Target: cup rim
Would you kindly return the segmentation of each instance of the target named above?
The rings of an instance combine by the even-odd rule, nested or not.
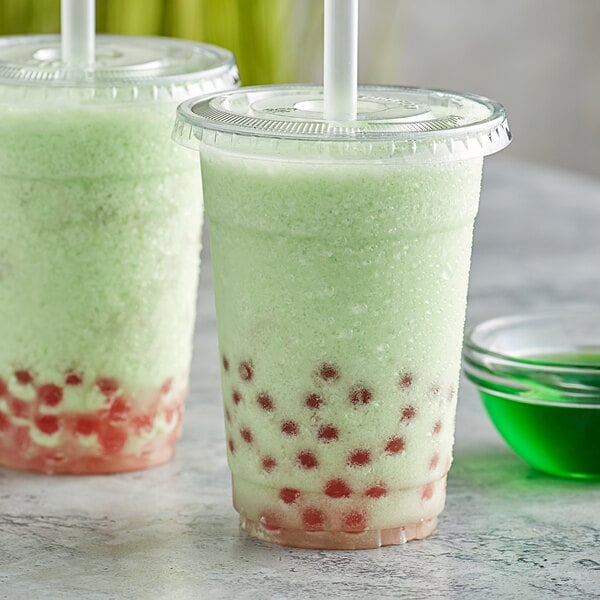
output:
[[[472,358],[474,353],[493,358],[507,366],[517,366],[526,371],[533,369],[551,373],[592,374],[600,374],[600,366],[546,361],[537,359],[534,361],[525,357],[519,357],[489,349],[486,345],[474,340],[475,335],[483,333],[491,333],[500,329],[520,324],[559,318],[563,319],[576,315],[584,315],[600,319],[600,305],[586,304],[544,309],[544,310],[502,316],[489,319],[469,328],[464,337],[464,355]]]

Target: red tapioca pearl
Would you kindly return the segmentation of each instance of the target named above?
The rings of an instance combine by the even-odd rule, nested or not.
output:
[[[228,442],[228,447],[231,454],[233,454],[235,451],[235,445],[232,439],[229,439]]]
[[[111,396],[119,389],[120,385],[117,379],[111,378],[98,378],[96,381],[96,385],[99,389],[102,394],[106,396]]]
[[[435,435],[439,434],[442,428],[442,422],[439,420],[435,422],[435,423],[432,430],[432,434]]]
[[[222,358],[222,362],[223,368],[225,371],[229,371],[229,361],[225,355],[223,355]]]
[[[274,530],[281,528],[281,524],[280,516],[273,512],[268,510],[266,511],[262,511],[259,518],[261,524],[265,529]]]
[[[130,408],[128,404],[127,400],[125,396],[118,396],[113,402],[110,408],[109,415],[109,421],[114,422],[122,422],[126,420],[128,416]]]
[[[332,498],[345,498],[350,497],[352,493],[351,489],[345,481],[341,478],[337,478],[329,481],[325,484],[324,489],[324,493],[328,496]]]
[[[375,499],[383,497],[387,495],[387,487],[382,483],[378,483],[371,486],[365,490],[364,495],[370,498]]]
[[[40,387],[37,392],[37,396],[39,401],[43,404],[47,406],[56,406],[62,401],[63,397],[63,392],[62,388],[54,384],[45,384]]]
[[[362,467],[368,465],[371,461],[371,454],[369,450],[365,449],[356,449],[349,453],[347,457],[347,465],[355,467]]]
[[[412,420],[415,416],[416,415],[416,411],[414,407],[412,406],[407,406],[403,408],[401,418],[401,422],[404,422]]]
[[[308,531],[317,531],[322,530],[325,522],[325,514],[321,509],[311,507],[306,509],[302,511],[301,516],[304,529]]]
[[[257,402],[261,409],[268,412],[272,411],[274,407],[273,402],[269,394],[263,392],[258,395]]]
[[[434,485],[430,483],[423,487],[421,495],[421,499],[426,500],[428,500],[432,498],[434,490]]]
[[[310,470],[318,467],[319,463],[317,458],[314,453],[308,450],[305,450],[298,453],[297,458],[299,465],[300,463],[301,468]]]
[[[28,403],[20,399],[12,397],[9,401],[9,406],[11,411],[14,416],[20,418],[24,418],[28,415],[29,411],[29,407]]]
[[[293,421],[284,421],[281,425],[281,430],[283,434],[290,436],[296,436],[298,433],[298,424]]]
[[[371,401],[373,393],[367,388],[363,386],[355,386],[350,390],[349,395],[349,399],[352,404],[356,406],[368,404]]]
[[[250,429],[246,428],[242,428],[241,430],[240,428],[240,435],[245,442],[249,444],[253,443],[253,435]]]
[[[65,385],[72,386],[76,386],[81,385],[83,381],[83,377],[82,376],[78,374],[73,372],[68,372],[65,378]]]
[[[40,415],[35,418],[35,425],[41,432],[49,435],[53,434],[58,431],[60,427],[59,422],[57,417],[53,415]]]
[[[244,361],[239,364],[238,371],[240,378],[244,381],[252,381],[254,373],[253,364],[251,361]]]
[[[280,500],[286,504],[293,504],[300,496],[300,491],[296,489],[292,488],[282,488],[279,492],[278,496]]]
[[[165,408],[164,413],[164,417],[166,424],[170,424],[175,416],[176,412],[176,408]]]
[[[2,431],[6,431],[10,426],[10,422],[7,415],[3,413],[0,412],[0,432]]]
[[[366,518],[365,514],[357,510],[353,510],[346,513],[342,516],[342,528],[344,532],[351,533],[360,533],[366,529]]]
[[[262,469],[268,473],[270,473],[277,466],[277,462],[274,458],[270,456],[267,456],[262,458],[261,463]]]
[[[26,451],[29,446],[30,446],[31,440],[29,428],[25,426],[22,426],[17,428],[14,435],[15,445],[16,449],[21,452]]]
[[[232,395],[232,399],[233,401],[235,406],[239,405],[242,399],[242,396],[240,392],[236,390],[233,390]]]
[[[121,428],[108,425],[101,429],[98,435],[98,439],[102,448],[106,454],[116,454],[122,450],[127,440],[127,432]]]
[[[398,380],[398,384],[401,389],[407,389],[411,387],[413,383],[413,375],[407,372],[403,372],[399,374]]]
[[[322,398],[319,394],[315,393],[310,393],[305,399],[305,406],[310,409],[316,410],[319,409],[323,402]]]
[[[100,422],[97,418],[89,416],[90,417],[85,416],[77,418],[75,426],[75,430],[77,434],[84,435],[89,435],[98,431],[99,429]]]
[[[388,439],[385,447],[385,451],[389,454],[395,455],[401,453],[405,447],[405,443],[403,438],[398,436],[393,436]]]
[[[171,391],[173,383],[173,379],[174,378],[170,377],[165,380],[161,386],[160,391],[161,394],[165,395],[169,393]]]
[[[5,381],[1,378],[0,379],[0,397],[5,396],[8,394],[8,387]]]
[[[331,425],[323,425],[319,428],[317,436],[319,440],[326,443],[337,440],[339,436],[339,430],[335,426]]]
[[[435,453],[432,457],[429,462],[429,470],[433,470],[438,466],[439,462],[439,454]]]
[[[333,382],[339,379],[340,375],[339,370],[334,364],[330,363],[324,363],[319,366],[318,371],[318,375],[323,381],[328,382]]]
[[[21,370],[17,370],[13,373],[19,384],[24,385],[33,383],[33,377],[28,370],[23,369]]]
[[[228,409],[225,409],[225,418],[228,423],[231,423],[231,418],[230,413]]]
[[[136,432],[139,433],[143,431],[148,431],[152,429],[153,423],[153,416],[146,414],[136,416],[132,419],[132,423],[134,427]]]

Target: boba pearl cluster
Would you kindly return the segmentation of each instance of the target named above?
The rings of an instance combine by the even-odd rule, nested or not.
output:
[[[409,529],[420,523],[431,523],[443,507],[446,475],[452,461],[444,430],[452,430],[456,396],[454,387],[433,382],[428,387],[427,409],[421,415],[418,407],[426,404],[413,390],[423,388],[415,382],[416,374],[399,369],[396,378],[397,395],[395,419],[368,443],[362,443],[345,426],[344,413],[367,413],[370,405],[379,401],[377,388],[346,376],[340,366],[333,362],[320,362],[306,378],[306,394],[295,399],[286,398],[284,403],[269,391],[268,382],[252,357],[234,362],[226,354],[222,357],[228,456],[233,474],[234,502],[244,520],[262,529],[263,537],[294,535],[293,531],[361,534],[368,530]],[[407,477],[404,483],[397,476],[411,465],[418,466],[418,476]]]
[[[168,379],[156,390],[146,390],[133,394],[125,391],[117,378],[101,377],[88,381],[84,374],[74,371],[66,372],[62,384],[38,382],[30,370],[21,369],[14,372],[8,380],[0,379],[0,454],[3,464],[10,467],[53,473],[98,473],[129,470],[168,460],[172,453],[172,447],[181,432],[182,408],[185,391],[176,391],[172,377]]]

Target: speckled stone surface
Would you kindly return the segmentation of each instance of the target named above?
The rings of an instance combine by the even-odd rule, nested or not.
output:
[[[0,469],[0,599],[140,599],[389,598],[600,598],[600,484],[556,479],[534,472],[509,450],[493,429],[471,385],[463,381],[459,396],[455,461],[449,477],[447,504],[436,533],[427,540],[378,550],[351,552],[319,552],[276,547],[257,542],[238,532],[236,514],[231,507],[229,477],[226,465],[218,373],[218,360],[209,263],[205,258],[201,282],[192,389],[185,420],[185,431],[174,462],[151,470],[115,476],[67,477],[31,475]],[[468,313],[469,324],[497,315],[573,302],[600,300],[600,182],[495,158],[486,165],[480,215],[477,224]]]

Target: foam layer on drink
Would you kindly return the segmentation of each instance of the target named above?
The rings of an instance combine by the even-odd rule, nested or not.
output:
[[[246,530],[269,541],[314,547],[369,547],[428,535],[444,504],[446,474],[450,466],[473,223],[478,204],[482,159],[431,164],[400,165],[382,161],[347,163],[261,160],[217,151],[201,148],[204,192],[210,224],[229,464],[233,475],[234,502]]]
[[[172,444],[180,432],[182,404],[187,391],[199,259],[202,207],[197,158],[169,142],[174,102],[127,106],[99,105],[61,107],[59,103],[19,106],[0,105],[0,210],[3,216],[0,243],[0,464],[49,472],[104,472],[138,468],[166,460],[172,455]]]

